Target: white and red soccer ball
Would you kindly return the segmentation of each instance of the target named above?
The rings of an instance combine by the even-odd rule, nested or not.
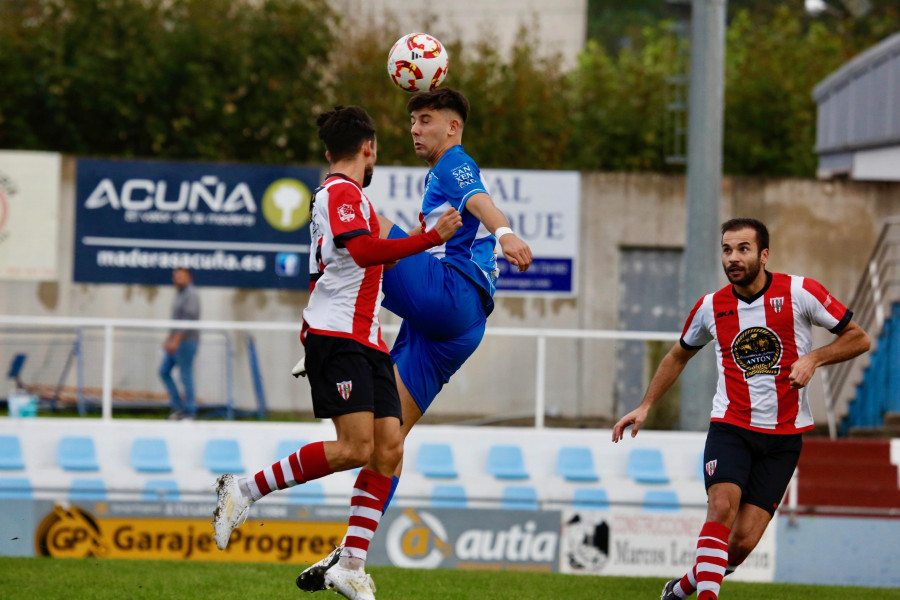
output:
[[[389,53],[387,65],[388,73],[395,84],[407,92],[416,92],[429,91],[439,86],[446,75],[449,65],[449,59],[447,50],[439,40],[432,36],[424,33],[411,33],[401,37],[393,46]]]

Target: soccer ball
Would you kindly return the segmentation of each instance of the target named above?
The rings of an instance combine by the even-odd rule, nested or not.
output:
[[[408,92],[430,91],[440,85],[447,73],[449,66],[449,57],[446,48],[433,36],[423,33],[410,33],[400,38],[393,46],[388,56],[387,69],[392,81],[402,89]]]

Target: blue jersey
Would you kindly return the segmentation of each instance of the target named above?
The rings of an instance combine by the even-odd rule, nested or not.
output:
[[[480,169],[472,158],[466,154],[461,145],[456,145],[446,151],[426,177],[422,211],[420,217],[425,231],[432,229],[440,216],[449,208],[454,208],[462,214],[462,226],[445,245],[433,247],[428,251],[442,261],[451,265],[481,288],[492,298],[495,291],[495,284],[498,274],[496,263],[496,239],[472,213],[465,211],[465,204],[472,195],[479,193],[488,193],[485,182],[481,178]]]

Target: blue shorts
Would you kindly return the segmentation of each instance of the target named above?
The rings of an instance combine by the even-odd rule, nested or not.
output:
[[[484,334],[486,317],[480,289],[460,272],[425,251],[403,259],[384,273],[383,285],[384,297],[382,306],[404,319],[391,352],[391,357],[403,382],[423,414],[430,405],[443,386],[477,348]],[[395,225],[388,236],[393,239],[408,235]]]

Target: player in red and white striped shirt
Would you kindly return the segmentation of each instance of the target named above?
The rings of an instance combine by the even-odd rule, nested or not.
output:
[[[708,502],[707,521],[700,531],[695,566],[681,578],[667,582],[660,600],[687,598],[696,590],[699,600],[717,599],[723,577],[741,564],[756,546],[782,498],[798,462],[802,444],[801,433],[813,427],[806,387],[817,367],[847,360],[869,350],[869,337],[852,319],[852,313],[813,279],[765,271],[770,249],[766,226],[756,219],[733,219],[722,224],[722,264],[731,284],[700,299],[689,315],[680,340],[660,363],[640,406],[619,420],[613,428],[612,441],[622,440],[626,426],[633,425],[632,434],[634,438],[652,407],[677,379],[687,362],[707,343],[714,340],[719,374],[704,457]],[[838,336],[828,345],[812,350],[812,325],[823,327]]]
[[[315,417],[333,419],[338,440],[310,443],[252,476],[240,478],[228,473],[218,479],[218,498],[214,522],[217,546],[224,551],[232,531],[246,520],[250,505],[270,493],[338,472],[361,467],[352,493],[349,527],[339,562],[324,574],[324,584],[352,600],[374,600],[374,586],[364,570],[368,547],[377,527],[391,487],[391,478],[402,457],[401,406],[391,359],[381,336],[379,317],[383,265],[445,243],[463,223],[457,210],[448,209],[428,232],[400,239],[381,239],[377,217],[363,190],[371,179],[377,154],[374,121],[362,108],[341,106],[318,117],[319,137],[324,141],[331,172],[313,195],[311,215],[311,296],[303,315],[302,339],[306,348],[306,372],[309,379]]]

